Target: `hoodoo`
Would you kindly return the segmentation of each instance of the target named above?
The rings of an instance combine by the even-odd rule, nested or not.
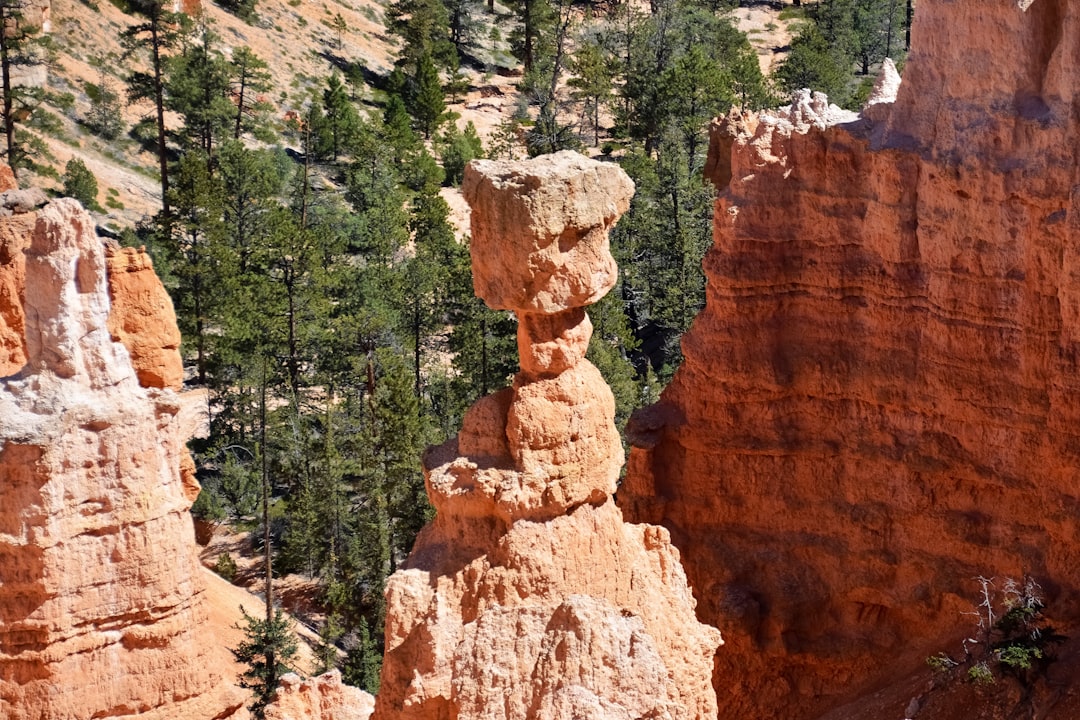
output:
[[[706,257],[707,306],[683,340],[685,361],[659,402],[631,422],[632,455],[619,500],[629,519],[668,526],[700,604],[699,617],[725,632],[716,681],[723,712],[759,718],[815,718],[925,666],[924,660],[973,630],[962,613],[976,603],[975,575],[1037,579],[1054,618],[1074,627],[1080,614],[1080,225],[1079,93],[1080,4],[1066,0],[927,1],[918,3],[911,56],[894,102],[887,77],[860,118],[807,94],[785,111],[733,117],[716,129],[710,175],[725,187],[715,207],[714,245]],[[1038,717],[1068,693],[1049,682]]]
[[[141,388],[127,350],[110,336],[105,247],[94,233],[92,218],[73,200],[56,200],[38,213],[26,256],[24,276],[25,367],[16,375],[0,380],[0,639],[0,716],[10,720],[66,720],[128,717],[203,720],[227,715],[245,702],[242,692],[221,678],[210,649],[214,639],[199,631],[206,615],[202,600],[203,587],[188,509],[198,491],[182,471],[187,435],[179,419],[180,401],[173,391]]]
[[[515,311],[519,319],[518,341],[521,368],[512,387],[480,400],[468,411],[459,437],[427,452],[424,463],[428,493],[439,514],[421,534],[405,568],[392,576],[387,587],[386,656],[376,707],[376,718],[523,720],[570,718],[714,718],[717,704],[709,681],[720,633],[698,622],[678,556],[662,527],[626,524],[612,499],[623,458],[611,392],[594,366],[584,358],[592,328],[583,308],[603,296],[616,281],[616,268],[608,250],[608,230],[627,207],[634,186],[619,168],[567,152],[523,162],[473,162],[466,171],[464,193],[472,208],[472,254],[476,292],[492,307]]]

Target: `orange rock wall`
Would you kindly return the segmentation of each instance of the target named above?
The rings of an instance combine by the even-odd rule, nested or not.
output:
[[[33,213],[4,218],[0,218],[0,377],[15,374],[26,362],[24,331],[23,290],[25,267],[24,250],[28,245],[34,219]]]
[[[911,56],[896,103],[877,106],[858,121],[835,124],[824,116],[743,118],[713,145],[733,150],[710,165],[731,164],[731,183],[715,205],[715,244],[706,257],[707,306],[682,342],[686,360],[658,405],[639,413],[631,424],[632,458],[618,498],[629,519],[668,526],[685,563],[703,621],[720,627],[725,638],[714,680],[722,715],[809,719],[895,678],[972,628],[960,614],[975,600],[974,575],[1033,575],[1047,588],[1053,615],[1075,623],[1080,613],[1080,211],[1076,68],[1080,62],[1080,5],[1062,0],[1035,0],[1026,11],[1010,0],[988,2],[929,0],[919,3]]]
[[[106,250],[108,276],[111,305],[108,326],[113,339],[122,343],[128,350],[140,383],[144,387],[168,388],[179,391],[183,384],[183,366],[179,349],[181,338],[171,300],[154,270],[151,259],[144,249],[124,248],[109,245]]]

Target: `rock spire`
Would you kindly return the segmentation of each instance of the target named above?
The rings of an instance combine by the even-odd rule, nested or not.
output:
[[[472,210],[474,283],[478,294],[492,307],[512,310],[518,315],[521,368],[511,387],[480,400],[467,413],[459,437],[426,453],[424,467],[428,493],[439,514],[421,534],[405,568],[390,578],[387,590],[386,656],[375,717],[507,720],[575,718],[711,718],[717,706],[709,681],[720,633],[695,621],[693,599],[666,530],[658,527],[626,524],[612,499],[623,458],[611,392],[594,366],[584,358],[592,328],[583,307],[602,297],[614,284],[617,270],[608,250],[607,232],[628,205],[634,186],[618,167],[565,152],[524,162],[475,161],[467,169],[463,189]]]
[[[141,388],[124,345],[112,340],[107,324],[110,307],[104,246],[96,236],[90,216],[72,199],[51,202],[37,216],[25,263],[25,366],[17,375],[0,380],[0,716],[8,720],[58,720],[124,717],[203,720],[226,715],[244,704],[244,695],[220,678],[208,656],[212,639],[198,633],[206,615],[201,596],[203,585],[188,510],[198,490],[182,470],[187,432],[180,420],[180,401],[173,391]]]

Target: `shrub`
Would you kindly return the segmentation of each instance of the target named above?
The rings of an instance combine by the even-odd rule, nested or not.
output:
[[[221,552],[219,555],[213,568],[214,572],[231,583],[235,580],[238,570],[237,564],[228,552]]]
[[[980,661],[969,668],[967,674],[968,680],[978,685],[986,685],[993,684],[995,680],[994,676],[988,665],[985,661]]]
[[[1009,577],[1002,581],[1000,591],[995,584],[995,578],[976,577],[980,585],[980,602],[975,609],[965,614],[975,618],[976,632],[962,642],[963,658],[957,661],[944,652],[928,657],[925,662],[936,672],[951,675],[956,668],[966,667],[965,675],[968,681],[981,685],[994,684],[997,674],[1012,674],[1025,684],[1032,680],[1030,673],[1040,671],[1052,659],[1051,646],[1067,639],[1051,627],[1042,613],[1045,607],[1041,586],[1032,578],[1025,578],[1022,584]]]
[[[74,198],[83,204],[86,208],[101,212],[102,208],[97,201],[98,186],[96,178],[83,161],[77,158],[72,158],[66,165],[62,178],[64,195]]]

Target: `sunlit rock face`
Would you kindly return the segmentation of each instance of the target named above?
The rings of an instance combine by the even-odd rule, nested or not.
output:
[[[719,632],[695,621],[693,601],[676,552],[662,527],[626,524],[612,498],[623,460],[611,391],[584,355],[592,329],[583,308],[603,296],[616,281],[616,268],[608,250],[607,231],[628,207],[634,186],[619,168],[566,152],[522,162],[473,162],[466,171],[463,191],[472,208],[472,252],[476,292],[493,307],[513,310],[518,315],[521,368],[511,387],[480,400],[468,411],[458,438],[428,451],[424,461],[428,493],[439,514],[421,534],[405,568],[390,578],[387,589],[386,653],[375,717],[507,720],[579,718],[713,718],[717,707],[710,681]]]
[[[265,720],[368,720],[374,709],[374,697],[367,692],[343,683],[340,672],[335,670],[304,680],[294,673],[287,674],[281,678],[279,686],[271,702],[264,710]]]
[[[73,200],[56,200],[38,213],[25,255],[24,285],[25,363],[21,371],[0,381],[0,717],[12,720],[41,720],[142,717],[199,720],[227,716],[245,701],[206,658],[213,639],[199,632],[206,613],[189,508],[198,489],[181,469],[187,433],[179,419],[180,403],[173,391],[141,388],[125,347],[112,339],[108,326],[110,306],[104,246],[94,233],[92,218]]]
[[[862,117],[843,113],[807,92],[781,112],[731,117],[716,127],[709,175],[724,189],[715,207],[714,245],[706,257],[707,306],[683,340],[685,361],[659,404],[640,413],[631,424],[632,453],[618,502],[630,519],[669,527],[699,603],[698,615],[726,635],[715,680],[722,713],[774,718],[811,718],[902,676],[971,628],[959,613],[970,608],[976,575],[1033,575],[1047,587],[1055,614],[1076,620],[1080,566],[1077,509],[1080,504],[1080,163],[1077,107],[1080,53],[1080,5],[1062,0],[967,2],[927,0],[918,4],[911,55],[898,91],[894,76],[883,79]]]

